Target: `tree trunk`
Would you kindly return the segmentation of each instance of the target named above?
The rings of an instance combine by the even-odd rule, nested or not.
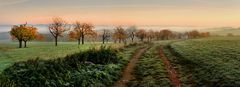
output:
[[[59,45],[58,44],[57,41],[58,43],[58,37],[55,37],[55,46]]]
[[[134,38],[132,38],[132,44],[134,42]]]
[[[82,35],[82,44],[84,44],[84,35]]]
[[[22,48],[22,40],[19,40],[19,48]]]
[[[24,41],[24,48],[28,47],[27,46],[27,41]]]
[[[141,38],[142,43],[143,42],[143,38]]]
[[[119,39],[119,43],[121,43],[121,39]]]
[[[133,35],[131,39],[132,39],[132,44],[134,41],[134,39],[135,35],[136,34],[132,33]]]
[[[105,40],[104,36],[102,36],[102,40],[103,44],[105,44]]]
[[[78,39],[78,45],[80,45],[80,39]]]
[[[125,38],[123,41],[125,45],[127,44],[127,40]]]

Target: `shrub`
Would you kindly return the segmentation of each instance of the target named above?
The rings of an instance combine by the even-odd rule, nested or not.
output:
[[[107,47],[103,46],[99,49],[91,49],[88,51],[78,53],[71,55],[69,55],[64,58],[59,58],[51,60],[41,60],[37,59],[20,62],[18,62],[14,64],[8,68],[3,71],[2,74],[3,77],[0,77],[0,84],[7,84],[2,87],[10,87],[8,86],[15,87],[13,86],[22,87],[104,87],[112,85],[114,81],[118,80],[120,78],[122,70],[127,63],[130,58],[131,58],[131,54],[135,51],[137,47],[122,49],[122,51],[119,51],[115,49],[109,48],[105,48]]]
[[[0,75],[0,87],[14,87],[15,85],[14,81],[12,81],[8,78],[4,76]]]
[[[22,62],[18,62],[14,64],[10,67],[4,70],[2,74],[6,77],[4,78],[10,78],[5,80],[1,78],[1,81],[6,81],[7,83],[5,84],[12,83],[16,86],[32,87],[32,86],[36,87],[49,86],[83,86],[83,87],[87,86],[91,86],[93,87],[97,85],[99,86],[103,86],[110,85],[113,81],[117,79],[120,75],[118,75],[121,70],[121,68],[117,65],[115,64],[117,63],[119,59],[117,55],[117,51],[113,49],[104,47],[102,47],[102,48],[98,50],[96,49],[92,49],[88,51],[84,52],[82,52],[67,56],[64,58],[59,58],[52,60],[39,60],[38,58],[34,60],[30,60]]]

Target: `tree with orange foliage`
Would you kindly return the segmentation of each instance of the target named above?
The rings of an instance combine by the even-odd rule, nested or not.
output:
[[[26,49],[27,45],[27,41],[33,40],[37,38],[38,34],[37,32],[37,28],[36,28],[32,26],[26,26],[26,29],[28,30],[25,31],[23,39],[24,43],[24,46]]]
[[[78,41],[78,45],[80,45],[80,43],[81,37],[77,37],[77,35],[74,31],[70,31],[68,34],[68,37],[70,41],[74,41],[76,38]]]
[[[165,29],[166,30],[161,30],[160,33],[162,41],[163,40],[168,40],[172,37],[173,33],[172,31]]]
[[[117,29],[115,29],[113,37],[115,40],[116,42],[118,40],[119,43],[124,42],[125,42],[125,40],[127,37],[126,31],[122,28],[124,27],[119,26],[117,27],[115,28]]]
[[[26,27],[25,26],[27,25],[18,25],[20,26],[14,25],[11,30],[10,33],[10,34],[12,37],[12,39],[17,39],[19,42],[19,48],[22,48],[22,43],[24,34],[26,31]]]
[[[199,34],[202,36],[200,37],[209,37],[210,35],[210,33],[208,32],[203,32]]]
[[[154,34],[157,40],[160,40],[161,38],[161,36],[160,31],[156,31],[155,33],[154,31]]]
[[[44,36],[42,34],[38,34],[37,38],[35,39],[39,41],[40,41],[44,40]]]
[[[97,33],[93,31],[94,26],[91,24],[85,23],[81,23],[77,21],[74,25],[74,27],[73,31],[70,31],[69,35],[68,35],[71,40],[78,40],[78,45],[80,45],[80,41],[82,40],[82,44],[84,44],[84,40],[86,35],[88,35],[95,36]]]
[[[32,26],[27,26],[27,24],[23,24],[18,26],[16,25],[14,25],[11,30],[10,33],[13,39],[18,39],[19,43],[19,48],[22,48],[22,42],[24,42],[24,47],[27,47],[27,41],[28,41],[32,40],[37,39],[38,35],[39,35],[37,31],[37,28]]]
[[[67,22],[65,21],[61,18],[57,17],[58,18],[53,18],[53,23],[48,26],[50,32],[54,38],[55,40],[55,46],[59,45],[57,44],[58,40],[59,37],[63,37],[63,33],[69,30],[69,28]]]
[[[136,36],[143,42],[144,41],[144,37],[145,39],[147,35],[145,30],[143,29],[141,29],[136,32]]]
[[[147,36],[148,42],[149,42],[153,41],[152,40],[155,36],[155,32],[153,30],[149,30],[147,33],[146,38]]]
[[[199,38],[201,36],[199,31],[195,30],[191,31],[187,33],[189,38]]]

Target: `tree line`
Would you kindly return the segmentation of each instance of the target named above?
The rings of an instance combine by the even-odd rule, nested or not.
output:
[[[161,30],[159,31],[153,30],[139,29],[138,30],[136,26],[131,26],[127,28],[121,27],[123,26],[118,26],[114,29],[113,30],[107,29],[102,29],[102,32],[97,32],[92,29],[94,29],[94,25],[90,23],[82,23],[78,21],[72,24],[68,24],[66,21],[61,18],[57,17],[52,19],[52,23],[48,25],[48,28],[50,33],[54,39],[55,45],[56,46],[58,46],[58,38],[63,37],[66,32],[70,41],[77,41],[78,45],[83,44],[84,44],[85,40],[85,38],[90,36],[92,38],[96,39],[97,37],[101,37],[101,40],[103,44],[107,43],[111,40],[116,43],[127,43],[128,41],[132,43],[141,41],[142,42],[150,42],[154,40],[161,40],[180,39],[191,39],[205,37],[209,37],[211,33],[207,32],[200,32],[196,30],[191,31],[182,33],[172,31],[168,29]],[[19,48],[22,48],[22,42],[24,42],[24,47],[27,47],[27,42],[33,40],[42,40],[44,39],[43,35],[39,34],[36,27],[28,25],[27,24],[15,25],[13,26],[9,34],[13,37],[11,38],[14,39],[18,40],[19,44]],[[135,40],[139,39],[138,40],[138,41]]]

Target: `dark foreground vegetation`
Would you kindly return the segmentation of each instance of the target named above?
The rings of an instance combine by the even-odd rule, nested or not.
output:
[[[110,48],[102,47],[99,49],[92,49],[88,51],[82,52],[67,56],[64,58],[59,58],[51,60],[39,60],[39,59],[20,62],[18,62],[14,64],[10,67],[4,70],[1,75],[0,80],[0,86],[5,87],[15,87],[13,86],[22,87],[63,87],[67,86],[74,87],[72,86],[91,87],[104,87],[112,85],[114,81],[118,80],[121,75],[122,70],[127,63],[133,53],[138,47],[132,46],[131,45],[123,49],[114,49]]]

